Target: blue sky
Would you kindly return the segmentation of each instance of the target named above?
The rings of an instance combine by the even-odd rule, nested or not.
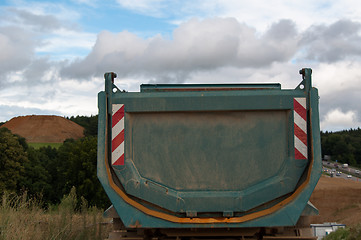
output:
[[[40,1],[2,0],[0,6],[0,121],[6,121],[16,116],[35,114],[51,114],[65,116],[97,114],[96,96],[103,88],[103,74],[107,71],[118,72],[117,85],[129,91],[137,91],[141,83],[227,83],[250,82],[280,82],[283,88],[295,88],[300,81],[298,70],[310,66],[313,70],[313,85],[319,88],[321,129],[332,131],[360,127],[361,107],[359,103],[361,94],[361,3],[355,0],[331,1],[316,0],[292,1],[275,0],[268,4],[260,0],[248,1],[240,0],[176,1],[152,0],[88,0]]]

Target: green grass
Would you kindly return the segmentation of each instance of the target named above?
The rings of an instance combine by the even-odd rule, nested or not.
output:
[[[28,143],[28,145],[36,149],[38,149],[42,147],[46,147],[49,146],[57,149],[64,143]]]
[[[331,233],[327,236],[322,239],[325,240],[360,240],[361,238],[361,225],[356,225],[356,226],[344,228],[340,228],[336,231]]]

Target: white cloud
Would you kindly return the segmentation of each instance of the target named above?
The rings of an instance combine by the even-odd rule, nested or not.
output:
[[[162,0],[139,0],[135,1],[129,0],[117,0],[118,4],[124,8],[138,12],[142,14],[146,14],[147,15],[160,17],[164,15],[165,6],[164,8],[164,6],[166,1]]]
[[[291,61],[297,64],[307,63],[318,66],[319,61],[327,59],[335,64],[352,63],[361,59],[361,48],[358,44],[361,40],[361,36],[358,31],[361,27],[359,23],[343,20],[327,25],[320,25],[307,29],[303,32],[298,32],[294,22],[290,20],[281,20],[270,25],[264,33],[260,34],[255,29],[232,18],[211,18],[203,20],[193,19],[183,23],[174,29],[171,40],[158,35],[148,39],[143,39],[132,33],[125,31],[116,34],[104,31],[99,34],[93,49],[86,58],[77,60],[61,69],[62,76],[74,78],[86,78],[90,76],[98,76],[107,71],[117,71],[121,77],[144,76],[152,79],[156,78],[162,81],[172,81],[179,82],[186,81],[190,74],[201,71],[208,71],[224,67],[253,68],[260,69],[275,63],[286,63]],[[315,29],[321,28],[324,33],[334,40],[330,41],[324,36],[318,36]]]
[[[325,63],[321,63],[313,65],[313,79],[314,85],[319,89],[320,101],[320,117],[324,116],[335,109],[339,109],[339,111],[346,113],[351,111],[356,115],[357,119],[361,119],[361,63],[352,61],[341,61],[333,64]],[[346,124],[345,128],[349,127]]]
[[[360,127],[361,123],[359,121],[357,117],[357,113],[355,111],[351,111],[343,112],[339,109],[335,109],[330,111],[329,111],[321,122],[321,129],[324,131],[329,130],[334,131],[338,131],[352,128],[356,128]]]
[[[11,105],[0,104],[0,111],[1,113],[0,118],[0,122],[5,122],[16,116],[23,116],[36,114],[39,115],[51,115],[66,116],[61,113],[53,109],[49,110],[44,110],[33,107],[27,107]]]
[[[127,8],[139,14],[158,17],[157,21],[177,23],[171,37],[152,34],[150,38],[141,37],[143,29],[131,29],[141,34],[124,30],[117,32],[102,31],[98,34],[82,31],[78,23],[84,23],[86,13],[79,9],[100,4],[99,0],[76,0],[52,3],[15,0],[12,7],[0,7],[1,19],[0,30],[0,102],[14,109],[33,109],[42,113],[54,111],[63,115],[96,114],[96,93],[104,88],[102,76],[104,72],[113,71],[119,73],[115,83],[122,89],[137,91],[141,83],[153,82],[158,83],[167,82],[207,83],[270,82],[281,83],[283,88],[295,88],[301,79],[297,71],[303,67],[311,67],[313,71],[313,83],[320,90],[320,110],[323,129],[334,130],[340,128],[357,127],[361,114],[360,98],[361,94],[361,32],[361,2],[355,0],[335,1],[314,1],[308,0],[301,2],[276,0],[269,3],[258,0],[253,1],[235,0],[222,1],[218,0],[202,1],[167,1],[163,0],[117,1],[126,15]],[[94,9],[87,8],[88,12],[93,13]],[[1,104],[0,109],[6,109]]]
[[[173,1],[159,0],[141,0],[137,1],[125,0],[117,0],[118,4],[123,8],[146,15],[151,16],[170,19],[172,23],[181,23],[188,20],[193,17],[203,18],[204,19],[212,17],[229,17],[236,18],[239,22],[244,23],[256,28],[260,32],[266,31],[270,24],[281,19],[291,19],[296,23],[300,30],[305,30],[315,23],[322,24],[328,24],[344,18],[357,21],[361,21],[361,2],[356,0],[332,1],[316,1],[312,0],[298,1],[290,1],[276,0],[269,2],[265,2],[261,0],[245,1],[247,0],[209,0],[205,1],[199,0],[177,0]]]
[[[37,54],[45,54],[49,56],[51,60],[74,60],[75,58],[84,57],[85,53],[88,53],[94,45],[96,38],[96,34],[83,32],[80,32],[62,28],[56,31],[48,36],[44,39],[42,44],[38,46],[35,50]]]
[[[0,85],[5,85],[7,75],[13,72],[22,70],[28,66],[31,62],[34,55],[34,51],[35,43],[34,36],[32,33],[20,28],[16,27],[0,27],[0,48],[1,52],[0,57]]]
[[[42,18],[46,17],[52,21],[58,21],[61,25],[70,27],[74,27],[76,26],[75,22],[80,18],[82,14],[77,9],[73,9],[59,1],[48,1],[50,2],[42,1],[33,1],[17,0],[12,2],[13,7],[4,7],[7,12],[6,17],[2,23],[6,25],[7,21],[14,22],[14,19],[23,19],[20,21],[26,25],[30,24],[26,21],[28,16],[32,16],[32,19],[37,18]],[[50,23],[41,21],[37,23],[47,25]],[[12,16],[13,11],[15,11],[16,16]],[[25,14],[16,14],[20,12]]]
[[[7,88],[11,83],[20,79],[24,85],[38,84],[42,83],[42,76],[49,70],[55,67],[59,67],[60,62],[66,60],[72,60],[84,56],[92,47],[96,38],[96,34],[80,32],[75,25],[69,22],[69,19],[75,19],[78,17],[71,11],[66,11],[62,5],[46,3],[27,3],[21,1],[17,4],[24,3],[24,5],[12,7],[1,7],[3,15],[0,25],[0,48],[1,52],[0,59],[0,88]],[[56,9],[58,10],[57,14],[50,15]],[[64,17],[70,17],[65,20]]]
[[[282,89],[292,89],[296,88],[298,84],[302,81],[302,76],[299,74],[299,70],[303,67],[307,67],[308,66],[296,65],[289,63],[275,63],[268,66],[257,69],[249,68],[225,67],[220,68],[207,71],[201,71],[195,72],[187,79],[186,83],[281,83]]]
[[[26,86],[18,84],[13,84],[5,90],[0,90],[0,109],[4,110],[0,117],[0,121],[8,120],[16,115],[9,115],[14,111],[11,109],[24,109],[23,113],[20,115],[29,114],[29,109],[44,114],[54,114],[64,116],[89,115],[97,113],[97,93],[104,89],[104,82],[102,78],[93,78],[89,81],[80,82],[75,80],[61,80],[56,71],[48,71],[44,76],[43,83],[31,86]]]
[[[85,78],[102,74],[107,71],[117,71],[121,77],[132,76],[145,76],[172,80],[178,82],[185,81],[188,74],[192,72],[210,70],[228,66],[243,67],[261,67],[266,66],[273,62],[286,62],[292,57],[297,49],[297,35],[292,21],[283,20],[273,24],[263,35],[259,36],[253,29],[230,18],[214,18],[202,20],[194,19],[182,24],[174,30],[172,40],[166,39],[159,35],[149,39],[142,39],[131,33],[125,31],[117,34],[104,31],[100,33],[92,51],[86,58],[74,62],[62,70],[63,77]]]
[[[302,34],[302,38],[299,44],[305,48],[304,54],[305,54],[304,58],[311,60],[326,62],[336,62],[345,59],[360,59],[361,51],[360,43],[361,39],[360,33],[361,23],[344,19],[343,19],[333,22],[327,25],[320,24],[314,25],[308,29]]]
[[[361,97],[361,62],[355,61],[350,61],[342,61],[330,64],[331,63],[321,63],[317,64],[317,68],[314,69],[313,74],[314,81],[314,85],[319,88],[320,94],[321,96],[325,96],[336,97],[339,95],[344,95],[341,93],[347,92],[351,92],[355,91],[359,92]]]

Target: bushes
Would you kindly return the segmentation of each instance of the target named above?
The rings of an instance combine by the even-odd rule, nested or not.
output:
[[[360,240],[361,238],[361,225],[357,225],[357,226],[349,228],[340,228],[336,231],[323,238],[323,240]]]

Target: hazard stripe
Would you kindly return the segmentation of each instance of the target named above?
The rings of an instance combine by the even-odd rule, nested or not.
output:
[[[119,166],[124,165],[124,154],[116,160],[114,161],[113,165],[115,166]]]
[[[113,139],[121,133],[124,129],[124,116],[122,119],[118,121],[118,122],[112,129],[112,139]]]
[[[295,125],[299,127],[299,129],[303,131],[306,135],[307,133],[307,124],[306,120],[301,117],[297,112],[294,112],[294,121]]]
[[[112,157],[111,159],[112,165],[124,165],[124,105],[122,104],[113,104],[112,107],[112,141],[111,145],[112,153]]]
[[[305,159],[304,155],[302,154],[295,148],[295,159],[301,160],[299,159]]]
[[[295,155],[295,159],[307,159],[308,152],[307,151],[307,115],[306,102],[306,98],[294,98],[294,131],[294,141]]]
[[[116,136],[115,137],[112,141],[112,152],[118,148],[120,144],[122,144],[124,141],[124,129],[120,132],[122,133],[120,133]]]
[[[114,166],[114,164],[124,153],[124,142],[122,143],[113,151],[112,152],[112,163]]]
[[[301,159],[307,158],[307,145],[306,145],[297,137],[295,137],[295,149],[300,152],[303,156],[303,158]]]
[[[294,124],[295,137],[297,137],[303,144],[307,146],[307,135],[298,125]]]
[[[301,118],[302,117],[305,120],[307,120],[307,116],[306,116],[307,114],[305,110],[306,108],[307,107],[303,106],[303,102],[306,102],[304,101],[303,101],[299,98],[295,98],[294,101],[294,108],[295,112],[299,114]],[[306,99],[304,98],[303,98],[304,100]]]
[[[124,105],[122,104],[113,104],[112,117],[112,127],[114,127],[122,118],[123,120],[124,114]],[[119,105],[123,105],[121,107],[117,106]]]

